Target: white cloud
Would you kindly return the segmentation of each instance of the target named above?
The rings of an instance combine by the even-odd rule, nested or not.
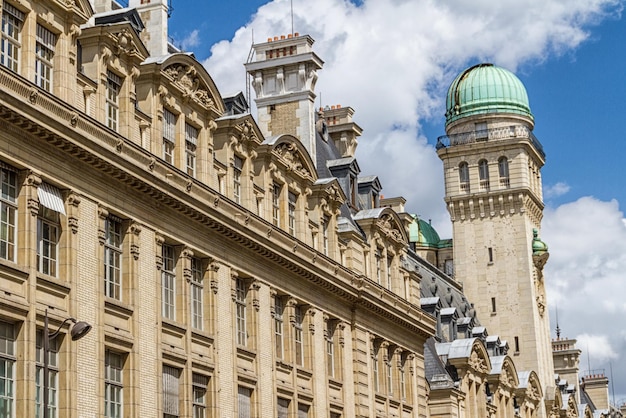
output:
[[[315,51],[326,63],[319,75],[317,91],[324,103],[355,107],[355,119],[364,129],[357,154],[363,174],[379,174],[386,196],[403,195],[407,200],[407,209],[433,220],[433,225],[446,237],[451,231],[443,200],[442,170],[434,149],[420,133],[420,121],[441,117],[444,111],[445,90],[455,74],[466,66],[481,61],[490,61],[514,71],[521,63],[542,61],[551,54],[561,54],[571,50],[587,38],[587,27],[619,7],[619,0],[532,0],[499,2],[454,0],[445,2],[400,0],[365,0],[358,6],[348,1],[334,0],[300,1],[294,2],[294,26],[296,32],[309,34],[316,40]],[[261,7],[247,26],[239,29],[231,41],[222,41],[211,47],[212,56],[204,63],[222,92],[245,91],[245,71],[242,64],[247,58],[253,31],[256,43],[292,31],[286,0],[275,0]],[[389,171],[388,167],[404,167]]]
[[[611,366],[615,376],[626,376],[626,363],[624,359],[626,351],[626,333],[622,325],[626,310],[626,281],[623,274],[626,269],[626,225],[617,201],[606,202],[590,197],[583,197],[576,201],[562,205],[555,209],[546,209],[542,229],[542,239],[549,245],[550,257],[545,269],[545,277],[554,330],[555,313],[554,308],[558,307],[559,324],[563,335],[577,335],[578,348],[582,350],[581,369],[604,369],[607,375]],[[626,381],[615,379],[616,391],[626,394]]]
[[[320,0],[312,2],[295,0],[294,5],[294,23],[296,32],[309,34],[316,40],[315,51],[326,63],[319,75],[317,91],[324,104],[339,104],[355,108],[355,120],[364,130],[357,153],[362,173],[380,176],[385,197],[401,195],[407,199],[407,210],[431,219],[442,237],[451,236],[451,228],[443,201],[442,167],[433,146],[436,138],[425,139],[420,126],[426,121],[440,120],[443,114],[446,89],[454,76],[466,66],[482,61],[492,62],[514,71],[522,64],[540,63],[552,56],[571,52],[588,38],[590,28],[611,14],[620,14],[622,5],[620,0],[513,0],[502,1],[365,0],[358,6],[346,0]],[[626,334],[621,333],[625,307],[626,281],[621,273],[626,270],[626,223],[617,203],[584,198],[556,209],[546,209],[541,238],[549,244],[551,255],[545,272],[551,306],[558,302],[560,324],[565,334],[576,335],[589,346],[591,367],[608,367],[607,360],[622,359],[614,368],[617,375],[626,376]],[[245,71],[242,64],[247,59],[253,29],[256,42],[263,42],[267,37],[289,33],[291,29],[287,0],[275,0],[261,7],[247,26],[239,29],[232,40],[220,42],[212,47],[212,56],[204,63],[222,92],[245,91]],[[566,182],[546,187],[546,197],[558,197],[570,191]],[[617,393],[626,393],[626,382],[616,382]]]
[[[570,186],[566,183],[560,182],[555,183],[557,184],[544,186],[543,190],[544,192],[544,197],[547,199],[558,197],[567,194],[570,190]]]
[[[180,42],[180,48],[184,51],[188,51],[197,46],[200,44],[199,30],[198,29],[194,29],[182,40]]]

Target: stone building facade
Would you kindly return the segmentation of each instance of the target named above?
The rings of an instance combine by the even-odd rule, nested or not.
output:
[[[249,114],[244,96],[222,97],[210,75],[194,57],[167,43],[167,0],[130,0],[125,8],[109,0],[2,0],[2,49],[0,55],[0,357],[0,417],[43,416],[45,356],[50,374],[48,408],[51,417],[333,417],[542,417],[541,406],[566,417],[579,411],[557,392],[546,402],[540,373],[508,356],[506,344],[488,333],[460,283],[451,278],[452,243],[424,243],[426,224],[404,211],[404,198],[381,198],[382,185],[375,175],[361,175],[355,151],[360,130],[351,107],[314,108],[315,82],[324,62],[313,52],[313,38],[294,34],[254,45],[256,59],[246,64],[257,97],[258,119]],[[93,329],[79,341],[72,341],[71,321],[87,321]]]

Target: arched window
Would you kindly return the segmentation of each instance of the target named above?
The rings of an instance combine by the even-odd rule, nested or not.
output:
[[[478,161],[479,174],[479,178],[480,182],[479,183],[480,190],[489,190],[489,172],[488,165],[487,161],[485,159]]]
[[[469,168],[467,162],[461,162],[459,165],[459,174],[460,190],[463,192],[469,192],[470,187],[469,178]]]
[[[508,188],[510,184],[509,181],[509,169],[508,160],[507,158],[503,156],[504,157],[500,157],[498,161],[499,173],[500,186],[506,187]]]

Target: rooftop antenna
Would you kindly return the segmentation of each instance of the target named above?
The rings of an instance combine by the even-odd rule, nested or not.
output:
[[[292,37],[294,34],[294,21],[293,4],[293,0],[291,0],[290,4],[291,8],[291,31]]]
[[[245,76],[246,78],[245,86],[246,84],[246,98],[245,96],[247,106],[247,110],[250,111],[251,93],[250,89],[251,85],[251,81],[252,76],[246,72]],[[251,63],[254,56],[254,31],[252,27],[251,32],[251,46],[246,63]]]
[[[167,17],[170,18],[174,10],[173,4],[173,0],[169,0],[168,2],[168,6]]]
[[[590,360],[589,345],[587,341],[587,352],[588,368],[588,373],[591,374]]]
[[[613,403],[616,408],[619,406],[617,404],[615,398],[614,382],[612,368],[612,362],[609,362],[610,367],[611,383],[612,391]]]

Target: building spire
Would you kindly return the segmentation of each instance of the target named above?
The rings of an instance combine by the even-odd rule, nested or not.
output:
[[[555,303],[556,323],[556,332],[557,340],[561,339],[560,338],[560,330],[558,316],[558,305],[557,307]]]

